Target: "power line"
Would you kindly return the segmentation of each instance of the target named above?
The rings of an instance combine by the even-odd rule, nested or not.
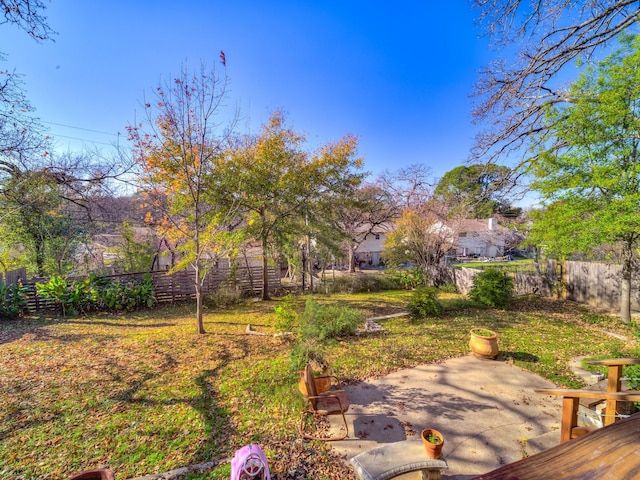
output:
[[[119,133],[117,134],[106,132],[90,129],[68,125],[52,122],[41,120],[42,123],[53,125],[79,130],[96,133],[112,136],[118,137],[122,135]]]
[[[112,146],[112,144],[107,143],[93,140],[83,139],[81,138],[62,135],[51,135],[55,138],[63,138],[81,141],[91,143]]]

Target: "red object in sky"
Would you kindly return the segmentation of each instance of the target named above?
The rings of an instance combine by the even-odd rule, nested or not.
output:
[[[222,51],[221,49],[220,54],[221,63],[226,67],[226,57],[224,51]]]

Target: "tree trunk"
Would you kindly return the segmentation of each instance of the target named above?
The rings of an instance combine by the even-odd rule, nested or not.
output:
[[[203,295],[202,286],[198,284],[196,287],[196,308],[197,324],[197,328],[198,334],[205,334],[206,332],[204,328],[203,317]]]
[[[355,250],[353,244],[349,243],[348,250],[348,273],[355,273]]]
[[[262,274],[263,272],[262,300],[270,300],[269,292],[268,275],[268,268],[267,245],[267,240],[266,236],[263,236],[262,241],[262,253],[263,257]]]
[[[204,328],[203,317],[203,293],[202,284],[203,280],[200,273],[200,266],[198,261],[196,261],[195,270],[195,280],[196,302],[197,331],[198,334],[205,334],[206,332]]]
[[[41,239],[34,235],[34,242],[36,261],[36,267],[39,277],[44,277],[45,275],[44,267],[45,261],[44,243]]]
[[[633,249],[632,242],[624,242],[623,247],[622,282],[621,280],[620,295],[620,318],[623,323],[628,324],[631,322],[631,284],[633,260]]]
[[[313,268],[314,264],[312,260],[311,243],[311,239],[310,235],[307,235],[307,244],[308,260],[309,284],[309,289],[312,294],[314,290],[313,281]]]

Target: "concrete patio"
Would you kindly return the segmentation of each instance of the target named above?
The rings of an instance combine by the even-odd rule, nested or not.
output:
[[[346,387],[351,403],[347,417],[350,435],[346,440],[332,443],[332,447],[347,460],[358,454],[390,443],[414,439],[419,443],[421,429],[432,427],[442,432],[445,437],[443,456],[449,466],[442,479],[466,480],[558,444],[561,415],[561,399],[535,394],[533,389],[555,387],[551,382],[501,360],[485,360],[469,355],[436,364],[425,365],[399,371],[381,378]],[[416,474],[406,474],[406,478],[417,478]]]

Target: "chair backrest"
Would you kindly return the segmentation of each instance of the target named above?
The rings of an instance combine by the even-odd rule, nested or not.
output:
[[[313,370],[310,364],[307,364],[303,373],[304,381],[306,386],[307,392],[309,397],[316,397],[318,394],[315,383]],[[316,409],[317,399],[313,398],[309,398],[310,401],[314,410]]]
[[[271,480],[268,466],[265,454],[258,445],[249,444],[236,451],[231,463],[231,480]]]
[[[317,396],[318,394],[315,382],[313,370],[310,364],[307,364],[304,371],[305,381],[309,395],[313,396]]]

